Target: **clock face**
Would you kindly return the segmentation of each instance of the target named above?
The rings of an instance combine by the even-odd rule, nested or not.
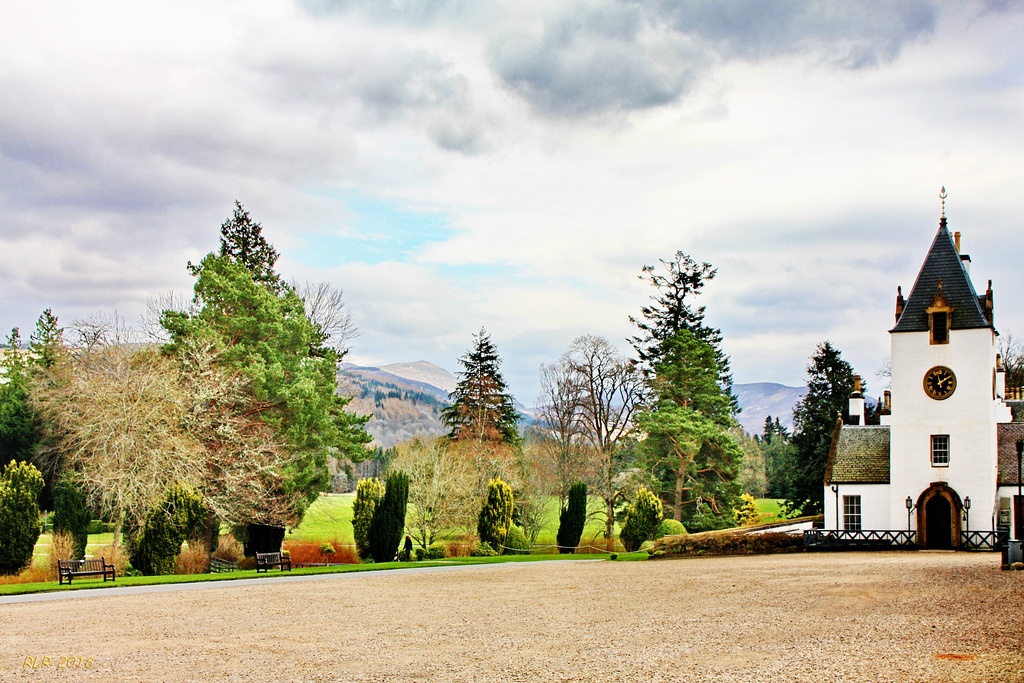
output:
[[[956,377],[952,370],[944,366],[936,366],[928,371],[925,376],[923,384],[925,392],[934,399],[939,400],[945,399],[952,395],[956,387]]]

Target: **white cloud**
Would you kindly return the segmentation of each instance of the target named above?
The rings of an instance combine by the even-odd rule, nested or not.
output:
[[[995,279],[997,324],[1003,329],[1024,329],[1024,307],[1012,296],[1020,287],[1019,179],[1024,171],[1022,14],[1014,3],[796,2],[752,12],[749,3],[715,2],[378,3],[269,0],[255,3],[14,3],[0,29],[0,327],[30,326],[45,305],[67,321],[100,308],[133,317],[150,295],[191,285],[183,266],[216,246],[218,228],[239,198],[283,254],[280,266],[288,276],[330,280],[344,289],[362,332],[352,358],[381,363],[425,358],[452,369],[481,325],[489,329],[505,360],[505,371],[521,401],[534,400],[538,363],[553,361],[578,333],[600,333],[625,350],[628,322],[651,294],[637,278],[641,268],[681,249],[720,268],[704,296],[709,322],[722,328],[737,380],[799,382],[815,344],[828,338],[868,376],[885,353],[896,284],[909,288],[937,225],[939,185],[948,186],[950,227],[963,230],[979,284]],[[320,260],[338,265],[317,269],[300,256],[314,234],[344,234],[360,224],[356,196],[445,219],[423,222],[425,235],[395,237],[386,223],[372,229],[403,248],[373,263],[361,262],[343,242]]]

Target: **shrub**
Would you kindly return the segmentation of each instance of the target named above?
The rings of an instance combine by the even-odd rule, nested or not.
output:
[[[509,555],[526,555],[530,554],[531,546],[522,529],[518,526],[512,524],[507,535],[502,554]]]
[[[66,474],[57,483],[54,489],[54,511],[52,517],[52,526],[54,533],[65,533],[71,536],[74,543],[73,556],[65,559],[82,559],[85,554],[91,522],[91,513],[88,503],[87,496],[80,483],[74,478]]]
[[[238,564],[244,557],[244,551],[240,542],[232,534],[227,534],[219,537],[217,547],[213,553],[213,557]]]
[[[560,512],[560,521],[556,539],[560,554],[572,554],[579,544],[586,522],[587,490],[586,484],[582,482],[576,482],[570,488],[566,507]]]
[[[444,559],[448,557],[446,544],[435,542],[428,547],[423,555],[423,559],[428,560]]]
[[[493,557],[499,554],[489,545],[491,544],[481,542],[475,545],[470,552],[470,557]]]
[[[176,485],[169,490],[161,503],[154,506],[147,514],[134,540],[131,559],[133,567],[146,575],[161,575],[172,574],[175,570],[175,561],[181,550],[182,543],[192,532],[205,515],[206,509],[201,494],[189,487]]]
[[[120,544],[109,544],[95,548],[93,553],[93,557],[102,557],[109,564],[114,564],[118,576],[129,575],[132,568],[130,563],[128,554],[124,546]]]
[[[753,554],[769,554],[803,551],[803,540],[801,535],[791,535],[780,532],[770,532],[755,534],[739,532],[718,531],[680,536],[668,537],[658,540],[648,552],[652,557],[669,556],[722,555]]]
[[[370,558],[369,534],[374,512],[385,491],[384,484],[378,479],[372,479],[363,479],[358,482],[355,499],[353,505],[353,517],[352,521],[354,537],[358,555],[362,559]]]
[[[324,542],[320,544],[319,549],[320,554],[326,556],[333,556],[336,552],[335,547],[329,542]]]
[[[663,519],[659,524],[654,536],[655,539],[661,538],[665,536],[670,536],[686,534],[687,531],[684,525],[680,522],[674,519]]]
[[[66,561],[80,558],[76,556],[77,550],[77,545],[76,540],[70,533],[64,532],[54,532],[51,538],[49,572],[49,580],[58,580],[58,560]]]
[[[326,562],[340,564],[358,564],[359,560],[354,546],[345,544],[341,539],[331,538],[324,541],[317,541],[309,540],[305,541],[285,540],[282,553],[289,553],[293,566],[300,564],[314,564]],[[326,555],[322,552],[323,545],[328,545],[334,548],[334,553]]]
[[[662,505],[659,499],[648,489],[641,487],[637,492],[635,500],[629,509],[625,523],[620,533],[620,540],[627,552],[634,552],[655,533],[662,518]]]
[[[511,487],[500,478],[489,480],[487,499],[479,512],[477,530],[481,543],[485,543],[491,546],[495,551],[499,551],[505,543],[511,525],[513,506],[513,497]]]
[[[26,462],[11,461],[6,465],[0,478],[0,574],[7,575],[16,574],[31,564],[34,546],[37,541],[41,531],[39,519],[40,513],[37,502],[38,496],[44,485],[42,476],[38,469]]]
[[[384,494],[374,511],[371,524],[369,538],[370,552],[375,562],[387,562],[394,559],[403,534],[408,494],[409,476],[404,472],[395,470],[389,473]]]
[[[753,526],[761,523],[762,518],[760,510],[756,501],[751,495],[744,493],[741,497],[742,503],[740,507],[733,509],[736,521],[739,526]]]
[[[192,542],[183,550],[178,555],[175,559],[175,566],[174,573],[179,575],[190,574],[200,574],[208,572],[210,561],[210,555],[205,549],[200,542],[196,542],[193,546]]]

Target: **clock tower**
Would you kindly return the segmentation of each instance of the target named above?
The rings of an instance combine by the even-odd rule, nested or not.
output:
[[[1024,416],[1024,392],[1007,388],[998,352],[991,280],[982,296],[977,293],[970,277],[970,258],[960,250],[960,233],[949,233],[944,209],[939,227],[907,299],[897,287],[895,323],[890,331],[891,391],[886,392],[879,426],[864,425],[862,396],[855,392],[850,402],[850,424],[837,424],[825,474],[825,530],[832,530],[831,543],[873,543],[936,548],[997,547],[999,534],[1007,534],[1012,520],[1015,532],[1024,538],[1024,499],[1012,485],[1021,479],[1014,450],[1024,449],[1024,422],[1015,422],[1011,405]],[[804,542],[813,545],[826,537],[810,535]]]

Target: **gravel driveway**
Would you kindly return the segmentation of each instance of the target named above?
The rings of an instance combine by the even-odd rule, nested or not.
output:
[[[0,605],[0,681],[949,681],[1024,681],[1024,572],[999,572],[997,554],[896,552],[816,554],[670,560],[651,562],[526,563],[417,574],[347,575],[313,581],[241,586],[222,584],[202,590],[33,603]]]

